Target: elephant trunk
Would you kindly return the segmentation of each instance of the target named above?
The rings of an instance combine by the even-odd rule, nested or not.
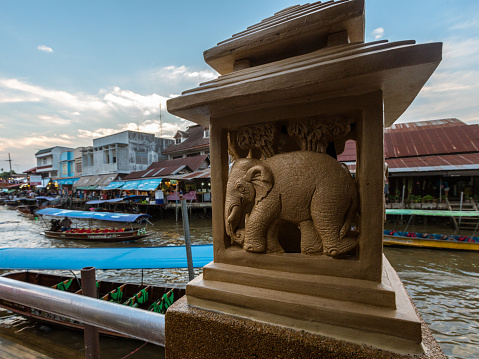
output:
[[[236,205],[231,206],[227,207],[226,230],[227,234],[231,237],[232,241],[234,241],[242,245],[243,245],[244,241],[244,228],[239,228],[241,224],[242,215],[242,211],[240,206]]]

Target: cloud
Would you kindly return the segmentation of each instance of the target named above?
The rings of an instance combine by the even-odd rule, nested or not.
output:
[[[465,122],[472,123],[479,123],[479,115],[477,111],[477,95],[479,91],[479,70],[476,64],[479,57],[479,37],[474,37],[461,39],[457,37],[449,37],[444,42],[443,60],[422,90],[414,102],[401,118],[401,122],[450,118],[457,118]]]
[[[55,90],[45,88],[38,86],[32,85],[18,79],[12,78],[10,79],[0,79],[0,92],[4,97],[2,102],[48,102],[54,105],[59,105],[76,110],[95,109],[93,110],[102,111],[107,109],[107,105],[98,98],[99,97],[79,93],[75,94],[69,93],[65,91]]]
[[[37,49],[44,52],[51,53],[53,52],[53,49],[50,47],[43,45],[41,45],[37,47]]]
[[[209,81],[214,79],[219,75],[215,71],[211,70],[193,71],[189,69],[185,66],[169,66],[159,69],[156,73],[157,76],[167,78],[171,80],[176,80],[185,79],[197,81],[201,82],[205,81]]]
[[[193,123],[167,113],[166,100],[177,96],[183,90],[197,86],[201,82],[217,78],[215,71],[191,69],[185,66],[169,66],[144,72],[139,76],[132,76],[138,83],[144,78],[147,86],[134,86],[135,82],[125,82],[120,86],[104,87],[93,93],[66,91],[62,89],[44,87],[20,78],[0,78],[0,148],[17,156],[18,159],[22,158],[22,167],[29,168],[34,166],[34,154],[38,148],[45,148],[59,145],[73,148],[92,145],[92,139],[127,130],[137,130],[139,125],[140,131],[155,134],[156,136],[171,137],[180,129],[184,129]],[[161,106],[161,124],[160,121],[160,104]]]
[[[113,107],[134,108],[138,109],[142,111],[144,115],[147,115],[158,112],[161,103],[163,109],[166,109],[166,102],[168,98],[156,94],[146,95],[140,95],[128,90],[123,90],[118,87],[114,87],[113,90],[108,91],[104,90],[105,94],[103,98],[108,105]]]
[[[0,137],[0,147],[5,148],[18,149],[22,149],[26,147],[32,147],[43,148],[57,146],[72,146],[72,140],[64,138],[56,134],[50,136],[46,136],[42,135],[38,136],[34,135],[26,137],[22,137],[21,142],[16,138],[8,138]]]
[[[381,27],[374,29],[371,33],[374,37],[377,40],[383,37],[384,35],[384,29]]]
[[[39,115],[38,117],[42,122],[43,124],[48,123],[46,124],[61,125],[69,125],[71,122],[71,120],[61,118],[57,116]]]

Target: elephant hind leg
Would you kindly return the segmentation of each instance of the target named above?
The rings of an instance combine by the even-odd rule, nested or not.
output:
[[[314,254],[323,253],[323,246],[320,238],[314,227],[312,220],[307,220],[299,223],[299,226],[301,234],[301,253],[310,255]]]
[[[357,239],[354,237],[347,237],[341,238],[340,234],[344,224],[335,222],[342,222],[337,218],[325,218],[324,215],[320,223],[314,223],[314,225],[321,238],[324,250],[324,251],[328,256],[337,257],[351,250],[356,247],[357,243]]]

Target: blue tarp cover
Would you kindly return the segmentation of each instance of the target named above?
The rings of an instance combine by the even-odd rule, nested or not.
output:
[[[129,181],[124,184],[121,189],[124,190],[136,190],[138,186],[141,182],[140,180],[136,180],[134,181]]]
[[[126,182],[116,181],[114,181],[112,182],[104,188],[102,189],[105,190],[110,190],[117,189],[123,186]]]
[[[158,178],[156,179],[142,180],[140,184],[138,186],[138,190],[141,191],[153,191],[157,189],[157,188],[160,184],[162,180],[161,178]]]
[[[141,218],[150,218],[151,216],[147,214],[129,214],[121,213],[101,212],[81,211],[69,210],[54,208],[46,208],[35,212],[36,214],[53,216],[60,217],[65,217],[81,219],[93,219],[105,221],[126,222],[134,222]]]
[[[6,248],[0,249],[0,269],[34,270],[77,270],[91,266],[97,269],[138,269],[187,268],[186,250],[184,246],[166,246],[164,247],[129,248]],[[202,267],[213,260],[213,245],[192,245],[192,251],[193,263],[194,267]]]

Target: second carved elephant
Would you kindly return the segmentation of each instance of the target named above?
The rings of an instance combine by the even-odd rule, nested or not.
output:
[[[309,151],[296,151],[277,155],[264,160],[244,158],[236,160],[233,165],[228,179],[225,206],[225,222],[227,234],[236,242],[242,245],[245,250],[252,252],[284,252],[278,240],[278,232],[279,224],[284,221],[296,224],[299,228],[301,236],[301,252],[305,254],[317,254],[324,253],[330,256],[336,257],[353,249],[357,244],[356,237],[350,233],[351,223],[356,220],[358,196],[355,182],[346,167],[328,155]]]

